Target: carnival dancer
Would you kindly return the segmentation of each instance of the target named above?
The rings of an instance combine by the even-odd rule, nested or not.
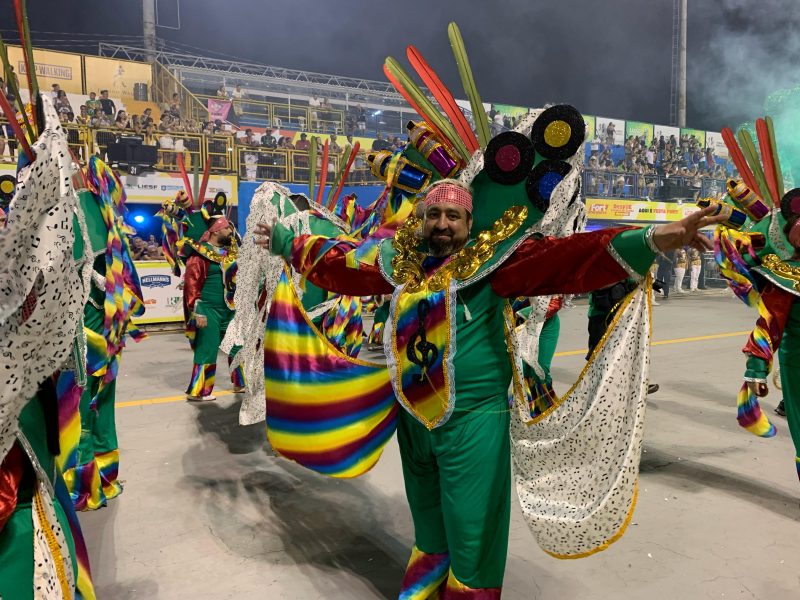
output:
[[[144,302],[127,237],[134,232],[124,221],[125,201],[124,187],[117,174],[98,158],[93,156],[87,166],[78,195],[83,216],[81,227],[85,225],[91,246],[84,248],[82,242],[76,243],[74,253],[76,261],[89,261],[92,267],[88,301],[83,310],[84,335],[86,339],[87,357],[86,385],[80,386],[71,372],[62,373],[59,379],[59,392],[63,397],[60,410],[63,424],[70,423],[71,398],[79,394],[80,436],[76,447],[69,426],[62,431],[61,452],[57,460],[76,510],[95,510],[123,492],[119,479],[119,452],[115,419],[115,390],[122,350],[128,337],[140,342],[145,336],[133,326],[131,319],[144,313]]]
[[[702,255],[699,250],[692,248],[689,251],[688,259],[690,271],[690,284],[689,291],[694,292],[698,291],[698,286],[702,265]]]
[[[28,65],[28,76],[37,106],[28,126],[32,142],[16,128],[22,155],[16,190],[8,209],[8,223],[0,232],[0,280],[8,283],[0,293],[0,372],[5,374],[0,387],[0,597],[23,600],[44,598],[93,600],[94,596],[86,551],[78,522],[56,461],[59,450],[59,401],[56,391],[55,374],[66,367],[81,370],[82,354],[74,351],[80,313],[87,298],[84,282],[92,267],[88,260],[78,265],[73,257],[73,247],[80,237],[73,225],[81,211],[70,179],[77,168],[70,158],[67,138],[49,98],[36,94],[35,69]],[[16,124],[16,114],[5,105],[6,118]]]
[[[217,357],[223,338],[234,315],[233,302],[237,264],[237,255],[233,227],[223,215],[219,214],[208,216],[208,228],[198,242],[187,240],[183,247],[188,253],[184,278],[184,309],[187,331],[194,353],[194,364],[190,382],[186,392],[188,401],[211,401],[216,399],[212,394],[215,382]],[[244,379],[240,366],[230,370],[234,393],[240,393],[244,387]],[[228,357],[229,366],[233,361],[235,348]]]
[[[687,264],[687,254],[685,248],[679,248],[674,255],[674,260],[675,292],[679,294],[684,293],[683,286],[683,280],[686,272]]]
[[[777,430],[760,408],[758,399],[768,394],[768,376],[772,368],[774,356],[778,355],[783,404],[796,455],[795,464],[800,478],[800,290],[800,187],[784,193],[784,184],[773,123],[769,117],[755,121],[760,157],[748,129],[741,129],[738,140],[729,128],[723,129],[722,136],[743,181],[729,180],[727,186],[728,193],[723,202],[704,200],[697,204],[708,203],[726,219],[715,231],[715,257],[734,294],[750,306],[758,310],[759,318],[743,350],[747,358],[743,384],[737,397],[738,423],[750,432],[761,437],[773,437]]]
[[[551,365],[557,345],[560,332],[560,320],[559,313],[564,304],[564,297],[559,294],[550,299],[544,316],[544,320],[537,341],[536,361],[539,369],[523,361],[523,375],[530,395],[531,415],[540,415],[553,406],[557,399],[552,383]],[[521,325],[530,317],[533,310],[533,305],[530,298],[526,298],[517,306],[512,306],[517,318],[517,327]]]
[[[789,215],[784,228],[784,233],[794,249],[794,254],[784,263],[788,268],[780,268],[776,259],[767,259],[756,269],[761,281],[760,298],[763,308],[755,328],[743,350],[747,358],[744,379],[749,393],[761,399],[769,394],[768,378],[776,348],[780,367],[780,386],[783,396],[775,412],[786,418],[796,452],[797,475],[800,479],[800,298],[796,290],[796,282],[800,280],[800,212],[800,190],[792,190],[786,195],[793,194],[796,212]],[[740,424],[752,425],[740,418]],[[774,434],[774,428],[770,428],[770,433]]]
[[[398,434],[406,491],[415,527],[415,544],[400,596],[427,598],[441,586],[447,598],[499,598],[505,565],[510,511],[510,466],[508,390],[512,375],[504,329],[505,298],[585,292],[625,279],[630,272],[645,275],[658,252],[706,242],[697,230],[713,221],[709,210],[697,212],[677,223],[643,229],[619,228],[561,238],[526,239],[495,269],[470,285],[457,288],[457,273],[472,255],[467,244],[473,222],[473,197],[469,186],[446,178],[431,185],[426,191],[424,223],[412,217],[394,238],[397,261],[383,259],[381,266],[364,263],[350,267],[346,255],[351,247],[293,233],[281,225],[260,224],[256,231],[259,244],[282,256],[316,285],[337,293],[363,295],[393,293],[390,317],[391,334],[385,336],[393,387],[406,412],[399,413]],[[421,575],[433,578],[429,594],[413,596]],[[413,232],[421,224],[423,236],[404,249],[397,242]],[[486,243],[498,243],[497,236],[480,237]]]

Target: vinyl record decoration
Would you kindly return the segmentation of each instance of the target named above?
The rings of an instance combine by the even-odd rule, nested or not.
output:
[[[785,193],[781,201],[780,207],[783,217],[788,220],[790,218],[794,215],[800,214],[800,188],[795,188]]]
[[[227,198],[224,192],[218,192],[215,197],[213,203],[214,208],[213,210],[215,214],[224,214],[227,204]]]
[[[570,105],[557,105],[545,109],[533,124],[530,135],[536,152],[547,159],[562,160],[569,158],[576,153],[585,140],[586,130],[586,125],[580,112]]]
[[[526,190],[529,199],[534,206],[544,214],[549,207],[551,195],[556,187],[570,171],[572,167],[566,162],[555,160],[544,160],[537,165],[529,175],[526,182]]]
[[[490,140],[484,154],[484,168],[490,178],[497,183],[511,185],[522,182],[528,175],[534,163],[535,157],[534,147],[529,139],[523,134],[512,131],[508,131],[499,134]]]
[[[0,206],[7,206],[13,197],[16,185],[16,180],[14,176],[10,175],[0,176]]]

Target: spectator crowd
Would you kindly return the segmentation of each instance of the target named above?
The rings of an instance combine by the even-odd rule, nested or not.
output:
[[[587,195],[624,196],[667,199],[671,197],[695,199],[701,194],[721,196],[725,189],[724,182],[729,177],[737,177],[738,173],[727,162],[716,157],[712,147],[702,147],[695,135],[669,136],[660,135],[648,142],[644,136],[629,136],[621,149],[613,144],[614,131],[603,136],[597,135],[588,143],[585,180]]]

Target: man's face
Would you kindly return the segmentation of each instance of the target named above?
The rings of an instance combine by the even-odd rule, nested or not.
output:
[[[425,212],[423,231],[423,237],[427,242],[432,255],[438,257],[446,257],[460,250],[467,242],[472,222],[472,217],[463,207],[450,203],[439,203],[429,206]]]
[[[101,92],[101,96],[103,99],[107,99],[108,97],[108,93],[106,90],[105,92]]]
[[[232,242],[233,231],[231,227],[228,226],[216,232],[217,240],[218,245],[223,246],[230,246]]]
[[[96,98],[96,93],[92,92],[90,94],[90,98],[91,100],[95,100]]]

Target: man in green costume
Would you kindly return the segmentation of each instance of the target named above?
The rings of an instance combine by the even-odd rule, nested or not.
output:
[[[473,223],[473,196],[470,188],[457,181],[444,178],[426,189],[424,221],[412,217],[382,249],[380,261],[353,265],[346,255],[352,247],[296,235],[281,225],[259,224],[257,243],[284,257],[313,283],[334,292],[355,295],[393,294],[385,345],[394,394],[406,410],[399,413],[398,434],[406,491],[417,536],[399,598],[420,599],[432,597],[499,599],[506,560],[510,511],[510,459],[508,388],[513,378],[506,329],[510,308],[507,298],[585,292],[625,279],[631,273],[646,274],[657,252],[702,242],[697,229],[715,221],[703,210],[677,223],[645,229],[618,228],[560,238],[530,236],[510,249],[505,245],[528,216],[528,208],[515,205],[491,229],[470,240]],[[422,240],[413,233],[422,224]]]
[[[128,334],[138,341],[144,338],[131,324],[131,317],[142,315],[144,308],[139,281],[127,239],[130,232],[123,219],[125,197],[122,184],[117,175],[97,157],[92,157],[87,167],[85,181],[90,189],[79,189],[78,196],[83,217],[81,224],[76,217],[75,228],[86,226],[89,246],[84,248],[82,236],[78,236],[72,252],[76,262],[92,261],[89,296],[83,311],[84,336],[87,342],[87,383],[79,392],[80,436],[76,447],[68,411],[74,388],[65,378],[74,378],[71,373],[62,373],[59,387],[62,397],[62,445],[59,464],[76,510],[93,510],[104,506],[123,491],[118,479],[119,453],[115,419],[115,391],[120,359]]]
[[[214,386],[218,351],[228,327],[234,316],[233,301],[235,290],[236,262],[237,254],[233,239],[234,229],[223,215],[211,215],[207,230],[197,243],[188,238],[183,248],[189,250],[184,278],[184,309],[187,322],[187,334],[190,339],[194,353],[194,365],[190,383],[186,391],[188,401],[208,401],[216,399],[212,394]],[[243,391],[244,383],[241,367],[236,367],[230,372],[235,394]],[[230,364],[238,348],[234,348],[229,357]]]

